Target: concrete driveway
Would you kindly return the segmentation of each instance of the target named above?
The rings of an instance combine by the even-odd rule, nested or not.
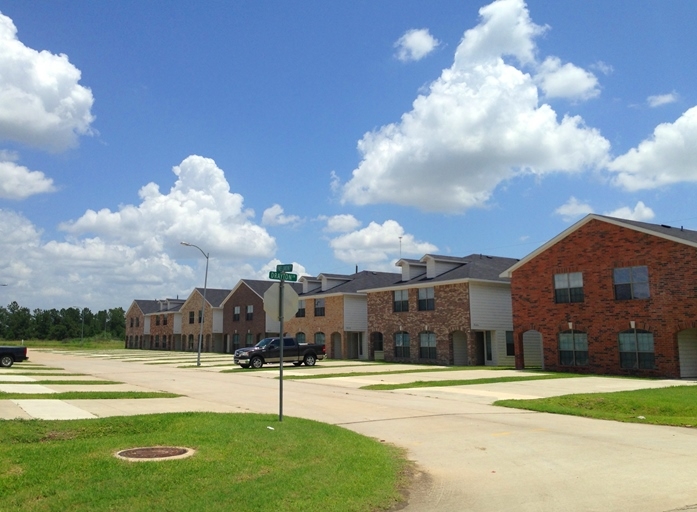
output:
[[[687,382],[616,379],[596,377],[395,391],[368,391],[358,389],[359,385],[394,380],[426,380],[427,374],[399,375],[284,381],[284,415],[302,417],[338,425],[406,448],[420,468],[406,511],[656,511],[697,510],[697,430],[594,420],[493,407],[490,402],[503,397],[532,397],[584,392],[623,390],[671,385],[693,385]],[[32,351],[31,361],[125,383],[138,389],[167,391],[188,395],[183,399],[160,399],[149,404],[147,412],[178,410],[187,404],[196,410],[278,413],[278,372],[260,371],[219,372],[219,368],[180,369],[170,365],[146,365],[147,357],[137,362]],[[97,417],[145,411],[130,408],[136,401],[73,401],[69,403]],[[458,372],[447,372],[447,378],[475,378],[477,370]],[[324,372],[332,364],[322,363],[315,369]]]

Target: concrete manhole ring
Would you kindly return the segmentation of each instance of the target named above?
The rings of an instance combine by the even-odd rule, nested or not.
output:
[[[195,453],[195,450],[184,447],[160,446],[154,446],[152,447],[138,447],[119,451],[114,455],[118,458],[131,461],[157,461],[183,459],[189,457]]]

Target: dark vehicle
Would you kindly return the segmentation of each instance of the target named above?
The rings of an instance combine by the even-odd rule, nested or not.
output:
[[[243,348],[236,350],[234,354],[234,363],[239,365],[244,368],[260,368],[266,363],[280,363],[280,348],[279,337],[274,338],[265,338],[259,341],[255,346]],[[297,343],[295,339],[290,337],[284,337],[283,353],[283,362],[292,362],[296,367],[304,363],[307,367],[315,365],[316,361],[324,359],[325,355],[325,346],[315,344]]]
[[[4,367],[7,368],[12,366],[14,362],[20,362],[24,361],[28,359],[27,352],[27,348],[22,346],[18,347],[16,346],[12,347],[9,346],[5,347],[0,347],[0,367]]]

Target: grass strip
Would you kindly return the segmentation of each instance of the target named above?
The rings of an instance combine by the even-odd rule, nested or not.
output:
[[[182,396],[178,394],[162,392],[113,391],[115,392],[104,391],[73,391],[71,392],[47,393],[10,393],[0,392],[0,400],[37,399],[71,400],[78,399],[133,399],[156,398],[174,398]]]
[[[49,372],[44,372],[38,373],[31,371],[23,371],[19,372],[13,372],[12,375],[35,376],[85,376],[88,374],[76,373],[71,373]],[[3,374],[0,372],[0,376]]]
[[[319,379],[341,377],[371,376],[378,375],[408,374],[446,372],[457,371],[485,370],[494,372],[498,370],[511,368],[504,368],[480,367],[471,366],[467,367],[448,367],[426,368],[403,370],[386,371],[364,372],[348,372],[328,374],[300,375],[288,375],[288,379],[302,380],[309,379]]]
[[[585,375],[565,373],[555,373],[553,374],[503,377],[457,380],[431,381],[416,381],[407,383],[391,384],[376,384],[363,386],[359,389],[374,390],[388,390],[431,387],[444,387],[483,384],[515,382],[537,380],[548,380],[585,377]]]
[[[697,385],[682,385],[662,388],[606,393],[576,394],[539,399],[521,400],[501,400],[494,402],[494,405],[549,413],[570,415],[625,422],[692,427],[697,426]]]
[[[50,380],[18,381],[4,381],[0,375],[0,383],[4,384],[41,385],[102,385],[123,384],[122,382],[112,381],[90,380]]]
[[[401,450],[342,428],[308,420],[286,417],[281,424],[275,415],[195,413],[175,413],[65,421],[3,420],[3,442],[0,446],[0,492],[3,510],[94,512],[125,510],[136,512],[163,510],[170,512],[206,511],[267,512],[351,512],[391,510],[401,502],[410,466]],[[176,446],[193,448],[197,452],[189,458],[157,462],[128,462],[113,457],[118,450],[149,446]]]

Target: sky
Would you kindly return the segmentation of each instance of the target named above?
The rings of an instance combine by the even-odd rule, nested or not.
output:
[[[293,263],[295,274],[352,273],[356,270],[398,271],[396,260],[434,254],[461,256],[477,253],[520,259],[590,212],[697,230],[697,71],[695,63],[697,3],[691,0],[576,0],[500,0],[490,3],[467,0],[353,0],[349,2],[256,0],[74,2],[65,0],[1,0],[0,5],[0,285],[0,305],[14,301],[31,309],[86,307],[94,311],[129,306],[134,299],[184,298],[203,284],[208,253],[208,288],[233,288],[240,278],[263,279],[280,263]]]

